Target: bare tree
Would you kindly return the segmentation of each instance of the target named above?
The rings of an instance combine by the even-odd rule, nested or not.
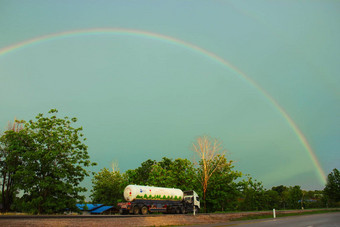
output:
[[[220,141],[212,138],[206,135],[205,135],[197,138],[193,145],[193,149],[195,153],[199,156],[200,160],[199,159],[198,165],[200,166],[199,171],[199,180],[202,186],[203,192],[204,208],[206,212],[206,194],[209,183],[209,180],[217,169],[221,166],[223,159],[223,155],[225,151],[222,146]]]
[[[113,160],[111,163],[112,172],[119,172],[119,165],[117,160]]]
[[[8,123],[7,131],[11,131],[18,132],[22,130],[23,128],[23,121],[19,121],[15,118],[14,117],[14,121],[13,123],[9,122]]]

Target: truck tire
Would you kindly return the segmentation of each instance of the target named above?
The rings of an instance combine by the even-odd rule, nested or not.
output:
[[[120,215],[124,215],[128,213],[122,209],[120,209],[119,212]]]
[[[181,212],[180,208],[181,209],[182,208],[178,207],[176,209],[175,207],[175,212],[176,214],[180,214]]]
[[[133,213],[134,215],[138,215],[140,213],[140,209],[139,209],[138,205],[137,205],[133,207]]]
[[[184,214],[186,213],[185,207],[182,207],[180,208],[181,212],[179,213]]]
[[[143,206],[141,209],[141,214],[144,215],[148,214],[148,210],[147,206]]]

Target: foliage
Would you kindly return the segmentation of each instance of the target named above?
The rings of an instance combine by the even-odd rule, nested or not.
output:
[[[0,137],[0,174],[2,186],[1,189],[1,199],[3,206],[2,212],[6,212],[10,211],[10,210],[15,198],[15,196],[18,192],[18,186],[20,183],[20,178],[17,177],[16,174],[19,169],[22,162],[21,157],[23,153],[29,150],[29,139],[21,132],[22,128],[22,122],[16,121],[12,124],[9,124],[8,130]]]
[[[242,210],[262,210],[266,207],[264,207],[265,190],[263,187],[262,182],[258,182],[257,180],[253,180],[252,177],[248,176],[247,180],[243,180],[241,183],[242,187],[241,192],[242,190],[242,200],[241,200],[239,209]]]
[[[234,170],[233,161],[227,161],[220,142],[207,136],[199,137],[193,145],[194,150],[200,158],[199,162],[195,164],[186,159],[178,158],[174,160],[164,157],[161,161],[149,160],[142,162],[140,167],[121,173],[115,170],[111,172],[105,168],[96,173],[92,180],[93,188],[91,197],[95,203],[114,204],[123,200],[123,191],[126,185],[133,184],[175,188],[183,190],[195,190],[203,199],[206,210],[210,212],[219,211],[247,210],[292,209],[324,207],[328,198],[329,205],[334,206],[339,205],[340,172],[335,168],[328,176],[328,180],[324,191],[302,191],[300,186],[288,187],[281,185],[268,190],[264,189],[262,183],[248,176],[247,180],[237,181],[243,174]],[[1,196],[0,200],[4,205],[4,211],[9,211],[11,207],[15,207],[17,211],[24,211],[32,213],[53,213],[62,212],[67,209],[76,210],[75,204],[82,201],[84,197],[79,194],[87,190],[80,186],[80,182],[89,174],[85,168],[96,163],[90,162],[86,146],[81,132],[83,128],[71,127],[78,122],[76,118],[56,118],[57,110],[52,109],[48,118],[42,114],[38,114],[35,121],[16,121],[0,138],[0,170]]]
[[[49,111],[50,117],[44,117],[43,114],[38,114],[35,121],[31,120],[25,123],[24,128],[19,132],[11,132],[5,133],[5,148],[16,154],[21,163],[16,163],[17,168],[13,178],[21,180],[16,182],[16,189],[21,190],[23,195],[19,200],[18,206],[24,210],[33,213],[51,213],[62,212],[68,208],[72,210],[76,209],[75,204],[84,197],[78,194],[87,190],[79,185],[85,176],[89,175],[85,168],[91,165],[87,151],[87,147],[83,142],[82,128],[74,128],[70,125],[77,122],[76,118],[69,119],[68,117],[61,119],[56,117],[57,110],[53,109]],[[11,164],[12,168],[15,165]]]
[[[327,183],[324,189],[325,195],[328,197],[330,206],[340,206],[340,174],[339,170],[335,168],[329,175],[328,173],[327,182]]]
[[[301,209],[301,207],[317,208],[324,207],[323,194],[321,191],[302,191],[300,186],[289,187],[281,185],[268,190],[263,187],[262,183],[249,176],[245,179],[241,181],[237,180],[242,176],[242,172],[234,171],[233,161],[228,161],[224,155],[217,155],[214,160],[220,164],[209,180],[206,196],[206,207],[208,212],[244,210],[248,211],[252,210],[291,209]],[[124,187],[128,184],[139,184],[144,185],[173,188],[178,188],[182,190],[194,190],[202,197],[203,191],[201,184],[198,180],[202,170],[202,166],[195,167],[193,163],[186,159],[177,159],[173,160],[165,157],[160,161],[148,160],[142,163],[141,166],[133,170],[126,171],[122,176],[124,179],[119,193],[112,195],[116,201],[120,201]],[[101,180],[102,184],[107,184],[106,188],[114,181]],[[98,194],[98,196],[106,197],[104,191]],[[149,197],[142,196],[141,199],[149,199]],[[215,165],[213,159],[210,164]],[[157,199],[168,199],[161,197]],[[118,188],[119,181],[116,182]]]
[[[327,207],[327,201],[323,191],[317,190],[312,190],[310,191],[303,191],[303,207],[308,209],[313,208]]]
[[[184,191],[187,190],[192,190],[197,182],[194,180],[196,179],[195,174],[195,170],[193,164],[189,160],[185,159],[177,159],[173,161],[170,159],[164,157],[161,161],[155,164],[152,169],[149,176],[148,185],[152,185],[156,186],[165,187],[178,188]]]
[[[277,209],[281,208],[280,207],[280,197],[278,192],[273,190],[265,190],[264,195],[264,203],[265,203],[263,207],[264,210]]]
[[[130,170],[126,171],[126,177],[129,184],[146,185],[162,187],[169,187],[178,188],[184,190],[192,190],[193,186],[197,183],[195,179],[196,179],[195,170],[193,164],[189,160],[185,159],[176,159],[174,160],[164,157],[161,161],[157,162],[153,160],[148,160],[142,163],[141,166],[134,170]]]
[[[216,170],[215,174],[211,177],[207,192],[207,211],[229,211],[234,210],[237,206],[239,196],[240,198],[239,184],[235,182],[238,178],[242,176],[242,172],[233,171],[234,166],[231,164],[234,162],[230,161],[228,162],[224,155],[222,155],[217,158],[221,160],[219,166]]]
[[[294,209],[302,208],[302,202],[301,204],[303,194],[301,189],[300,186],[295,186],[293,187],[289,187],[288,192],[288,204],[289,208]]]
[[[126,173],[126,177],[129,184],[143,185],[147,185],[147,183],[149,179],[149,175],[153,167],[156,163],[156,161],[148,159],[142,163],[141,162],[141,166],[134,170],[127,170]]]
[[[286,209],[287,204],[288,188],[285,186],[282,185],[278,186],[272,187],[272,190],[277,192],[279,197],[279,206],[278,208],[282,209]]]
[[[223,159],[220,153],[224,154],[224,151],[220,141],[217,140],[205,135],[197,138],[196,142],[193,143],[193,149],[200,159],[197,171],[198,171],[198,178],[201,184],[203,193],[204,209],[206,212],[207,208],[207,198],[206,196],[209,184],[209,181],[215,172],[222,164]]]
[[[93,185],[92,194],[91,196],[94,203],[99,203],[107,205],[115,204],[124,200],[123,195],[123,191],[127,183],[120,172],[118,171],[109,171],[106,167],[99,172],[95,174],[92,180]]]

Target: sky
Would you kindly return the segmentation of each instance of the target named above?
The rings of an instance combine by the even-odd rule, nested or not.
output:
[[[199,136],[208,135],[221,141],[227,152],[227,158],[234,161],[235,170],[248,174],[260,181],[268,188],[278,185],[300,185],[304,190],[324,189],[325,177],[335,168],[340,168],[340,110],[339,106],[340,38],[340,1],[293,1],[279,0],[275,1],[179,0],[121,0],[100,1],[32,0],[28,1],[10,0],[0,0],[0,130],[5,131],[8,122],[17,119],[31,120],[39,113],[46,113],[53,108],[59,109],[59,116],[77,117],[79,125],[83,127],[91,161],[99,163],[92,170],[96,172],[103,168],[110,168],[113,162],[117,162],[121,172],[136,168],[147,159],[160,160],[164,157],[194,159],[192,144]],[[90,189],[92,183],[88,178],[83,184]]]

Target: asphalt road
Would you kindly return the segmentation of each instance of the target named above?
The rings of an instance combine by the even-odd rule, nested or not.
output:
[[[236,221],[224,223],[215,224],[199,225],[193,225],[199,227],[218,227],[235,226],[258,227],[340,227],[340,212],[336,212],[332,213],[318,214],[298,216],[287,217],[272,219],[263,219],[243,221]]]

